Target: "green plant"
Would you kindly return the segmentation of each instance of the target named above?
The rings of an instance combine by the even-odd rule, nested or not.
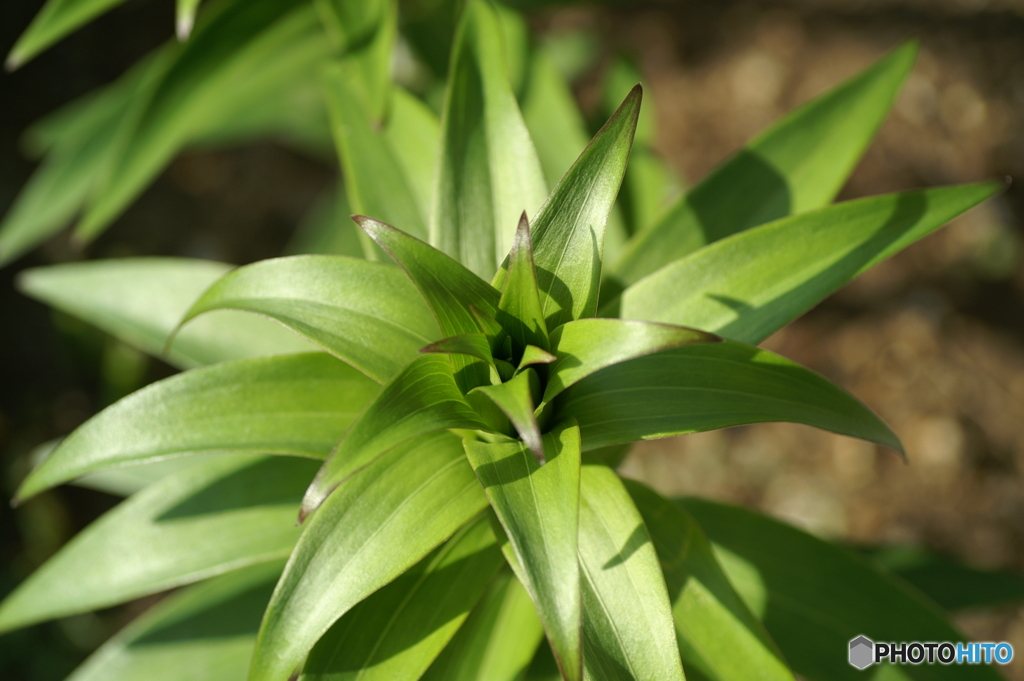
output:
[[[704,500],[669,501],[612,470],[634,441],[770,420],[799,422],[902,450],[896,436],[867,407],[823,377],[754,345],[860,273],[998,191],[993,183],[934,189],[829,205],[885,115],[915,55],[911,44],[780,122],[663,211],[649,186],[669,179],[632,180],[631,205],[615,208],[640,118],[641,88],[634,88],[547,196],[547,181],[571,151],[571,136],[552,136],[536,151],[532,139],[559,125],[577,131],[579,116],[543,50],[519,65],[501,41],[516,17],[475,0],[467,3],[455,29],[441,117],[387,76],[397,12],[391,3],[318,3],[346,52],[325,70],[321,82],[351,205],[361,231],[344,246],[366,256],[310,255],[268,260],[239,268],[177,259],[103,261],[34,269],[22,275],[23,290],[189,370],[139,391],[100,413],[64,440],[22,483],[19,500],[72,480],[108,489],[139,490],[60,551],[0,605],[3,631],[198,582],[167,598],[107,643],[72,679],[287,679],[298,668],[302,679],[684,678],[731,679],[855,678],[845,659],[846,641],[860,633],[888,640],[953,640],[959,637],[933,606],[889,576],[839,548],[747,511]],[[91,234],[132,194],[184,138],[162,139],[174,112],[196,104],[153,94],[133,147],[121,153],[104,197],[95,202],[78,229]],[[913,678],[996,678],[990,667],[912,667],[890,672]],[[210,19],[272,7],[262,24],[280,31],[281,2],[218,4]],[[520,113],[514,82],[528,61],[531,87]],[[226,122],[206,112],[203,125]]]

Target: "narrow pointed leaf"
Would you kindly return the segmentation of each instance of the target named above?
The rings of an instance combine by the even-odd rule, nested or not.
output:
[[[714,556],[711,545],[694,519],[677,504],[662,497],[646,486],[626,479],[625,485],[644,520],[659,558],[672,604],[677,634],[680,639],[684,667],[696,669],[710,681],[744,681],[757,679],[767,681],[793,681],[794,677],[761,623],[735,591]]]
[[[331,114],[332,128],[343,170],[345,185],[354,212],[373,216],[385,222],[401,226],[403,230],[422,239],[427,238],[427,216],[429,196],[420,194],[421,185],[432,181],[431,165],[417,161],[429,159],[432,164],[439,130],[436,118],[410,95],[396,90],[390,118],[383,126],[374,120],[358,98],[350,73],[339,64],[326,70],[323,79],[324,94]],[[425,180],[418,177],[424,170],[428,173]]]
[[[340,483],[391,448],[410,439],[421,438],[429,433],[449,428],[476,429],[485,427],[471,407],[467,404],[455,382],[451,364],[446,356],[422,353],[399,372],[362,414],[324,464],[306,493],[302,506],[300,519],[315,510]]]
[[[261,261],[232,271],[214,284],[197,300],[184,318],[183,324],[206,312],[223,309],[243,310],[270,317],[380,382],[387,381],[416,355],[420,347],[440,337],[435,320],[405,273],[398,267],[338,256],[296,256]]]
[[[176,4],[175,21],[175,29],[177,37],[180,41],[184,41],[188,39],[191,33],[195,23],[196,14],[201,0],[177,0]]]
[[[596,315],[601,276],[605,227],[624,174],[640,109],[642,94],[638,85],[595,137],[556,187],[532,224],[533,255],[542,296],[541,307],[549,330],[571,320]],[[495,286],[502,287],[506,276],[507,262],[494,278]]]
[[[534,265],[529,225],[525,212],[521,217],[517,228],[510,255],[509,268],[498,307],[497,320],[521,349],[531,344],[545,349],[549,347],[548,333],[541,308],[536,269]]]
[[[67,437],[21,485],[17,498],[23,500],[51,487],[98,470],[192,453],[211,452],[260,452],[324,458],[364,406],[379,392],[379,385],[327,354],[312,353],[235,361],[189,371],[149,385],[105,409]]]
[[[395,448],[365,468],[329,497],[309,522],[296,547],[268,607],[258,637],[250,675],[250,681],[285,681],[324,633],[353,606],[407,570],[487,506],[486,499],[464,455],[461,440],[457,436],[444,432],[424,436]]]
[[[326,30],[335,42],[340,52],[349,52],[357,50],[371,42],[381,23],[381,19],[387,9],[390,0],[313,0]]]
[[[543,629],[530,596],[507,568],[498,574],[456,635],[422,677],[422,681],[519,681],[543,637]]]
[[[387,224],[361,216],[355,216],[358,225],[404,269],[427,302],[434,314],[444,336],[453,336],[480,331],[473,307],[491,317],[495,316],[500,294],[484,281],[447,255]],[[490,377],[487,366],[482,361],[456,354],[452,359],[458,385],[465,393],[475,387],[489,383]]]
[[[498,291],[454,260],[425,243],[385,223],[363,216],[355,216],[357,223],[405,270],[427,302],[437,319],[441,329],[445,336],[473,333],[480,330],[470,309],[471,305],[493,318],[500,298]]]
[[[549,364],[556,361],[557,357],[551,353],[538,347],[531,345],[527,345],[522,355],[517,371],[521,371],[528,366],[542,364]]]
[[[316,470],[316,463],[295,458],[236,455],[212,457],[198,466],[155,483],[112,510],[81,532],[6,598],[0,608],[0,630],[7,630],[46,620],[103,608],[242,567],[286,558],[300,534],[294,524],[294,514],[306,485]]]
[[[688,325],[718,333],[741,342],[758,343],[869,268],[931,232],[1000,189],[998,184],[986,183],[875,197],[843,203],[784,219],[728,237],[671,264],[626,289],[622,297],[621,317]]]
[[[546,403],[570,386],[601,369],[635,358],[695,343],[714,343],[720,341],[716,336],[690,328],[638,321],[594,318],[572,321],[558,328],[552,336],[552,347],[556,360],[548,367],[548,381],[542,401]]]
[[[516,101],[506,68],[501,23],[494,8],[481,0],[471,0],[466,3],[454,41],[441,126],[441,154],[430,225],[430,240],[433,245],[461,262],[478,276],[490,277],[510,248],[517,220],[523,211],[533,215],[545,200],[546,186],[540,164]]]
[[[756,138],[671,207],[660,221],[633,239],[612,273],[624,287],[706,244],[757,225],[829,204],[842,186],[888,112],[901,85],[912,66],[918,49],[915,43],[908,43],[849,81],[794,111]]]
[[[346,56],[341,62],[347,84],[355,88],[348,96],[358,97],[365,113],[374,125],[380,124],[386,115],[390,97],[391,83],[391,62],[397,35],[397,5],[390,0],[314,0],[314,4],[326,32],[334,44],[338,53]]]
[[[522,442],[488,443],[466,440],[465,445],[467,455],[507,536],[516,560],[523,584],[533,599],[565,679],[573,680],[582,678],[580,583],[577,549],[580,477],[580,442],[578,429],[573,423],[544,436],[543,449],[547,464],[540,466]]]
[[[170,596],[148,610],[103,645],[69,677],[67,681],[176,681],[184,677],[192,681],[221,681],[245,678],[261,616],[283,566],[282,560],[229,573]]]
[[[472,356],[485,361],[491,365],[495,363],[487,337],[482,333],[471,333],[446,338],[421,348],[420,352],[427,353],[460,354]]]
[[[618,477],[607,467],[587,465],[582,468],[580,510],[579,551],[583,598],[584,661],[588,679],[684,681],[668,595],[656,553],[641,517]]]
[[[556,399],[556,418],[577,418],[586,450],[615,444],[767,421],[783,421],[800,423],[881,444],[902,453],[902,448],[895,434],[861,402],[820,375],[768,351],[730,341],[712,344],[695,344],[620,363],[588,376]]]
[[[125,0],[48,0],[12,48],[6,59],[8,71],[23,64],[65,36],[91,20],[123,2]]]
[[[66,313],[90,323],[132,346],[184,368],[217,363],[228,360],[313,350],[313,346],[270,320],[234,311],[215,312],[197,320],[176,334],[173,344],[167,349],[167,342],[193,302],[208,288],[232,269],[230,265],[209,261],[178,258],[125,258],[66,264],[25,270],[19,274],[18,285],[23,292]]]
[[[357,605],[336,622],[314,647],[304,665],[299,681],[387,681],[419,678],[460,627],[504,562],[486,516],[481,516],[458,531],[452,538],[398,578]]]
[[[528,369],[519,373],[509,381],[500,384],[477,387],[474,391],[483,393],[496,404],[512,423],[523,442],[541,463],[544,459],[544,449],[538,424],[534,411],[535,410],[533,393],[539,390],[539,379],[533,370]]]
[[[935,605],[849,551],[753,511],[699,499],[685,499],[680,502],[695,517],[713,543],[717,557],[736,588],[765,625],[797,674],[811,681],[854,681],[864,676],[847,662],[848,642],[861,634],[875,641],[964,641]],[[966,680],[995,680],[1002,678],[994,665],[907,664],[898,669],[914,681]]]

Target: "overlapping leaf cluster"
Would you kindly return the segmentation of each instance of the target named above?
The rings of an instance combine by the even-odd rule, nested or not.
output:
[[[160,53],[136,77],[154,81],[123,148],[101,161],[68,151],[75,125],[57,125],[52,156],[0,233],[7,258],[87,204],[79,232],[90,234],[107,222],[184,142],[217,132],[209,117],[188,118],[222,82],[189,57],[218,26],[250,26],[259,36],[310,30],[309,62],[290,62],[307,77],[309,63],[330,60],[319,80],[361,241],[347,246],[363,256],[307,255],[264,261],[230,271],[219,264],[169,259],[84,263],[28,271],[21,280],[25,291],[143,348],[190,369],[114,403],[64,440],[22,484],[21,500],[66,481],[137,492],[71,542],[0,605],[0,630],[103,607],[189,583],[108,642],[72,679],[287,679],[298,669],[302,679],[683,679],[733,680],[846,678],[845,641],[860,633],[886,640],[951,640],[958,636],[928,603],[853,556],[771,520],[708,501],[671,502],[612,469],[633,441],[771,420],[803,423],[901,450],[896,436],[866,406],[819,375],[754,345],[857,275],[990,195],[993,184],[943,188],[828,205],[868,143],[913,62],[914,46],[902,47],[862,74],[788,116],[683,196],[665,205],[673,180],[650,151],[636,86],[589,143],[563,77],[544,50],[515,44],[518,16],[476,0],[466,3],[454,28],[441,116],[387,75],[397,29],[396,5],[321,0],[311,5],[264,1],[210,3],[189,43]],[[210,37],[226,74],[261,68],[244,45]],[[79,191],[41,220],[30,203],[73,171]],[[913,667],[910,678],[993,678],[988,668]],[[82,126],[127,93],[131,74],[72,119]],[[15,52],[27,56],[51,38],[37,26]],[[187,34],[197,2],[180,2],[179,26]],[[98,191],[97,163],[110,175]]]

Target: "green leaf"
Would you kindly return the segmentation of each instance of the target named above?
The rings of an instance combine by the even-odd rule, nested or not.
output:
[[[404,272],[398,267],[338,256],[297,256],[259,261],[232,271],[214,284],[195,302],[184,318],[183,324],[205,312],[224,309],[245,310],[270,317],[380,382],[387,381],[417,355],[419,348],[439,337],[437,325],[429,310]]]
[[[642,519],[619,478],[608,467],[582,466],[579,530],[579,553],[583,598],[584,662],[588,679],[684,681],[668,595],[656,553]]]
[[[561,180],[532,223],[533,255],[542,296],[541,305],[547,327],[552,330],[569,320],[596,315],[602,264],[602,251],[606,224],[626,168],[642,97],[639,87],[634,89]],[[502,288],[506,276],[507,262],[495,276],[494,285]]]
[[[354,216],[357,223],[379,246],[404,269],[425,299],[435,316],[444,336],[449,337],[481,331],[472,307],[491,317],[495,316],[500,294],[484,281],[447,255],[387,224],[362,216]],[[490,375],[485,364],[473,358],[462,355],[452,355],[458,385],[465,393],[475,387],[489,383]]]
[[[304,665],[300,681],[387,681],[419,678],[460,627],[504,561],[487,518],[481,516],[458,531],[452,538],[398,578],[351,609],[316,643]]]
[[[522,442],[487,443],[469,440],[465,442],[466,454],[505,532],[516,559],[517,573],[534,602],[564,677],[570,681],[582,678],[580,578],[577,554],[577,530],[579,523],[580,455],[579,430],[573,423],[544,436],[542,451],[547,463],[541,467]]]
[[[183,677],[193,681],[223,681],[245,678],[261,616],[283,566],[283,560],[236,571],[172,595],[151,608],[105,643],[69,677],[67,681],[177,681]]]
[[[330,53],[329,43],[311,7],[282,0],[252,0],[226,4],[199,25],[190,40],[184,44],[150,96],[141,101],[139,110],[122,124],[124,131],[118,159],[91,198],[84,216],[76,228],[76,237],[89,241],[107,227],[164,167],[183,146],[230,126],[235,117],[246,117],[281,98],[281,90],[310,77],[315,69]]]
[[[391,115],[383,127],[372,118],[357,96],[351,74],[343,65],[333,65],[324,72],[323,87],[331,115],[332,128],[343,170],[347,192],[354,212],[369,215],[388,223],[402,226],[403,230],[422,239],[427,238],[428,188],[431,182],[438,135],[438,123],[433,113],[411,95],[399,88],[394,88]]]
[[[575,383],[604,368],[635,358],[695,343],[714,343],[720,341],[716,336],[694,329],[640,321],[594,318],[571,321],[556,329],[552,336],[552,346],[556,361],[548,367],[548,381],[542,401],[546,403]]]
[[[177,334],[171,347],[165,352],[167,342],[192,303],[211,285],[231,270],[232,266],[216,262],[178,258],[125,258],[75,263],[23,270],[19,275],[18,288],[28,295],[95,326],[132,346],[184,368],[217,363],[227,360],[298,352],[314,349],[311,345],[270,320],[234,311],[216,312],[194,322]]]
[[[481,392],[494,402],[512,423],[523,442],[540,463],[544,462],[544,450],[539,427],[534,411],[534,394],[539,392],[539,380],[535,371],[527,368],[506,382],[494,385],[480,386],[473,392]]]
[[[46,620],[99,609],[243,567],[286,558],[300,534],[294,525],[294,514],[304,489],[317,468],[314,462],[293,458],[246,455],[216,456],[193,468],[168,477],[134,495],[82,531],[5,599],[0,609],[0,630],[8,630]]]
[[[118,141],[123,134],[122,129],[139,101],[148,96],[172,61],[174,51],[164,48],[146,56],[114,83],[75,101],[39,122],[27,133],[32,145],[49,154],[17,196],[0,225],[0,265],[8,263],[71,223],[103,176],[117,159]]]
[[[490,344],[485,333],[470,333],[443,339],[422,348],[419,352],[426,353],[461,354],[478,358],[493,366],[495,361],[492,355]]]
[[[350,217],[352,213],[344,188],[339,184],[336,188],[325,191],[303,217],[284,250],[285,255],[315,254],[324,255],[341,255],[351,257],[364,258],[363,234],[352,221]]]
[[[997,607],[1024,602],[1024,577],[1015,572],[977,569],[948,556],[929,551],[921,547],[904,545],[873,548],[853,547],[857,552],[879,567],[905,581],[924,594],[945,610],[950,611]]]
[[[918,49],[915,43],[908,43],[853,79],[794,111],[756,138],[671,207],[661,220],[632,240],[612,273],[622,286],[628,285],[702,246],[757,225],[829,204],[842,186],[888,112],[901,85],[912,66]]]
[[[534,652],[543,637],[543,630],[529,595],[512,573],[506,569],[498,574],[456,635],[422,677],[422,681],[519,681],[530,662]]]
[[[383,17],[389,8],[390,0],[314,0],[314,4],[329,35],[341,52],[351,52],[363,48],[373,40],[383,21]]]
[[[201,0],[177,0],[176,5],[176,16],[175,23],[176,35],[180,41],[184,41],[188,39],[194,26],[196,14]]]
[[[695,669],[711,681],[745,681],[756,679],[767,681],[793,681],[793,676],[763,626],[735,591],[713,554],[711,545],[694,519],[678,505],[662,497],[646,486],[626,479],[625,484],[644,521],[658,555],[668,589],[685,668]]]
[[[369,464],[386,451],[410,439],[421,438],[429,433],[449,428],[473,429],[484,428],[477,415],[465,400],[454,379],[452,366],[447,357],[434,354],[423,354],[418,356],[396,375],[358,419],[319,471],[303,499],[300,520],[316,509],[331,492],[350,476]]]
[[[712,344],[695,344],[616,364],[585,378],[556,399],[555,418],[576,418],[581,428],[585,450],[632,441],[665,437],[757,422],[782,421],[800,423],[881,444],[902,453],[900,442],[888,427],[861,402],[820,375],[767,351],[730,341]]]
[[[125,0],[48,0],[12,48],[6,59],[6,68],[10,71],[20,66],[71,32],[114,7],[120,4]]]
[[[524,212],[518,225],[509,257],[509,268],[498,307],[497,319],[520,349],[533,345],[545,349],[550,347],[547,330],[541,308],[537,276],[533,258],[529,224]]]
[[[348,610],[411,567],[487,506],[486,499],[465,457],[460,439],[448,432],[430,434],[392,449],[353,477],[330,496],[310,520],[297,545],[269,605],[260,630],[250,674],[250,681],[285,681],[316,642]]]
[[[811,681],[854,681],[865,677],[847,662],[848,641],[861,634],[877,641],[963,641],[938,608],[850,552],[752,511],[698,499],[685,499],[680,502],[696,518],[715,546],[717,557],[739,593],[760,618],[789,661],[794,672]],[[913,680],[996,680],[1002,677],[991,665],[900,665],[899,670]]]
[[[543,364],[549,364],[557,360],[556,356],[547,351],[532,345],[527,345],[523,352],[519,365],[516,371],[521,371],[527,366]]]
[[[311,353],[234,361],[186,372],[150,385],[113,404],[78,428],[21,484],[16,498],[23,500],[49,488],[97,470],[199,452],[259,452],[325,458],[361,409],[378,393],[379,385],[327,354]]]
[[[437,248],[457,259],[478,276],[490,277],[511,246],[516,223],[521,213],[534,214],[544,201],[546,189],[540,164],[516,101],[506,68],[501,23],[495,10],[483,0],[470,0],[466,5],[454,40],[441,125],[441,153],[430,224],[430,241]]]
[[[670,264],[631,286],[622,294],[622,317],[687,325],[712,331],[741,342],[758,343],[872,266],[928,234],[1000,189],[994,182],[868,198],[840,204],[784,219],[728,237]]]

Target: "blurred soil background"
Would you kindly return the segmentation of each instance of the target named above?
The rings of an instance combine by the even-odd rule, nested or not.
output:
[[[860,70],[905,39],[920,39],[922,54],[893,112],[840,197],[851,198],[921,187],[1013,177],[1008,191],[866,275],[769,340],[765,346],[833,378],[882,415],[906,444],[909,462],[868,444],[794,425],[768,424],[645,443],[628,457],[622,470],[665,493],[704,495],[756,507],[821,535],[860,545],[915,545],[951,555],[974,567],[1024,573],[1024,178],[1024,2],[1009,0],[753,0],[621,3],[615,8],[576,7],[535,11],[530,22],[542,32],[590,32],[601,49],[597,64],[575,83],[579,99],[590,112],[599,108],[601,68],[616,50],[635,57],[656,108],[659,150],[691,184],[780,115]],[[302,218],[335,180],[334,168],[269,143],[234,149],[190,152],[179,159],[115,225],[83,254],[61,236],[0,272],[0,486],[6,501],[26,472],[31,449],[62,435],[120,396],[172,370],[15,292],[13,280],[21,268],[85,258],[149,255],[203,257],[241,264],[281,254]],[[173,5],[169,0],[131,0],[19,70],[0,77],[0,210],[8,206],[34,166],[19,150],[19,135],[34,119],[120,74],[134,60],[172,35]],[[118,500],[98,492],[64,486],[14,510],[0,504],[0,594],[6,593],[81,528]],[[14,681],[55,681],[147,604],[137,604],[32,628],[0,639],[0,677]],[[961,612],[955,620],[972,639],[1011,641],[1019,653],[1007,676],[1024,681],[1024,606]],[[42,3],[20,0],[5,8],[0,44],[5,53]]]

